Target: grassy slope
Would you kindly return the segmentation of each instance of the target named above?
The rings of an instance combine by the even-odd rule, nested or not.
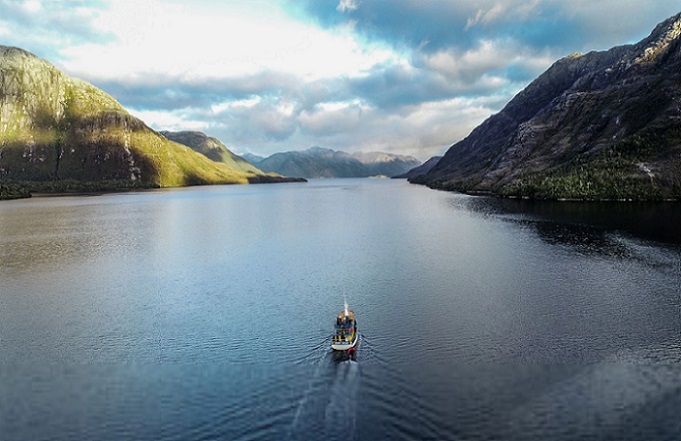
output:
[[[156,175],[147,178],[151,183],[163,187],[174,187],[187,185],[248,183],[248,179],[257,173],[248,173],[225,164],[217,163],[183,145],[171,141],[145,126],[140,122],[133,123],[115,130],[92,133],[83,141],[106,144],[116,144],[124,140],[135,157],[139,156],[148,163],[148,170]],[[127,113],[108,95],[88,84],[80,82],[83,86],[75,88],[74,98],[70,111],[79,117],[96,114],[108,106],[115,111]]]
[[[50,64],[20,50],[10,51],[2,61],[0,97],[4,121],[0,121],[0,177],[4,186],[0,192],[0,198],[7,198],[25,194],[25,189],[36,191],[86,190],[90,189],[105,190],[134,187],[169,187],[208,184],[238,184],[267,181],[271,176],[247,167],[235,167],[231,164],[215,162],[185,146],[168,140],[126,112],[124,108],[109,95],[86,82],[69,78]]]

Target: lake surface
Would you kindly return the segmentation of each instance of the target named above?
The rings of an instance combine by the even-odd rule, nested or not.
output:
[[[93,196],[50,197],[0,203],[0,438],[4,440],[487,440],[643,440],[681,439],[681,215],[678,204],[612,204],[536,203],[480,198],[435,191],[396,180],[317,180],[306,184],[206,187]],[[361,336],[355,361],[336,356],[329,348],[334,319],[346,299],[356,314]]]

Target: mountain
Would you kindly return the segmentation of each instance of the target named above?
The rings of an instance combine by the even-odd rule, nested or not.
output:
[[[395,179],[407,179],[426,174],[438,163],[442,156],[434,156],[421,165],[411,169],[405,173],[392,177]]]
[[[258,162],[258,167],[265,171],[294,176],[301,176],[305,178],[335,178],[366,177],[383,175],[390,176],[403,173],[421,163],[414,157],[375,152],[369,153],[360,153],[350,154],[345,152],[316,147],[303,151],[292,151],[275,154]]]
[[[351,155],[370,169],[370,176],[382,175],[390,177],[401,174],[410,169],[421,164],[421,162],[415,158],[410,156],[391,154],[379,152],[358,152]]]
[[[488,119],[470,133],[468,137],[452,146],[430,172],[410,180],[436,188],[466,192],[489,192],[501,195],[532,198],[604,200],[609,199],[657,200],[681,199],[681,13],[658,25],[649,37],[636,44],[617,47],[607,51],[572,55],[558,61],[508,103],[502,111]]]
[[[279,178],[253,170],[213,161],[185,146],[171,141],[128,113],[115,99],[88,83],[67,76],[50,63],[18,48],[0,46],[0,183],[10,189],[20,187],[25,191],[107,190],[134,187],[166,187],[205,184],[247,183]],[[11,192],[2,191],[3,197],[11,197]]]
[[[216,162],[224,163],[233,168],[247,172],[256,173],[262,173],[262,171],[253,166],[250,162],[239,156],[233,153],[220,141],[201,132],[195,131],[182,131],[178,132],[162,131],[160,133],[168,139],[177,143],[184,145]]]
[[[182,131],[178,132],[162,131],[160,133],[168,139],[174,142],[184,145],[214,161],[228,166],[233,169],[241,171],[253,176],[249,179],[249,183],[302,182],[306,180],[302,178],[295,178],[285,177],[275,173],[266,173],[259,169],[243,158],[233,153],[218,139],[197,131]]]
[[[241,156],[247,161],[252,164],[256,164],[260,162],[266,158],[264,157],[250,153],[247,153]]]

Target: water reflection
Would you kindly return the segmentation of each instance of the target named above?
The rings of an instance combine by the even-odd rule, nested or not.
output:
[[[455,195],[449,200],[452,207],[486,218],[492,217],[510,222],[520,227],[534,231],[541,240],[552,246],[565,247],[585,256],[602,257],[617,259],[634,260],[649,267],[681,275],[681,227],[681,203],[633,203],[615,202],[601,203],[546,201],[534,201]]]
[[[673,245],[681,245],[681,229],[679,225],[681,218],[681,204],[670,202],[649,203],[617,202],[596,203],[592,202],[544,201],[534,201],[507,199],[489,199],[484,201],[471,201],[469,207],[475,210],[483,210],[534,219],[539,219],[562,225],[582,226],[591,232],[600,231],[619,232],[642,239]]]

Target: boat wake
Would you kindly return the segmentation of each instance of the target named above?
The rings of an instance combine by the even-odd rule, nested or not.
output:
[[[290,427],[288,440],[304,439],[306,434],[300,431],[309,429],[308,423],[310,419],[314,419],[313,411],[315,406],[316,398],[315,394],[320,385],[321,373],[324,367],[323,363],[318,363],[303,395],[298,402],[296,408]]]
[[[360,380],[360,365],[355,361],[350,359],[335,365],[335,369],[332,386],[329,395],[329,400],[325,412],[325,439],[334,439],[338,438],[346,440],[354,440],[356,434],[357,406],[357,402]]]
[[[357,401],[361,375],[360,364],[343,352],[343,358],[339,357],[338,351],[329,350],[327,338],[306,357],[302,361],[310,366],[310,374],[306,389],[297,401],[288,433],[288,440],[303,440],[319,438],[319,434],[324,433],[323,439],[332,440],[336,439],[351,440],[356,439]]]

